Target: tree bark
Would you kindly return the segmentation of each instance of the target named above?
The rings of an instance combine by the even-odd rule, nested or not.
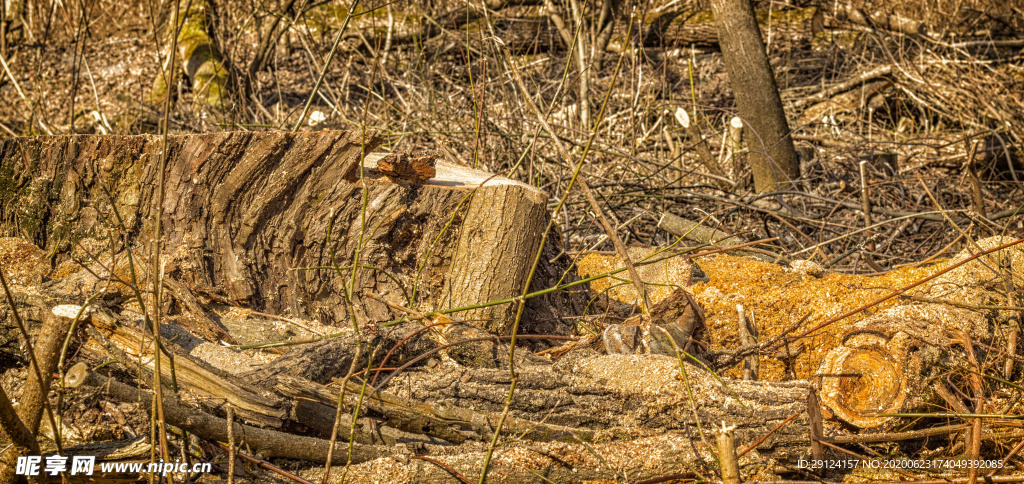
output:
[[[748,130],[747,136],[750,160],[757,192],[771,191],[784,186],[799,177],[799,164],[774,75],[768,60],[751,1],[747,0],[713,0],[711,4],[717,26],[723,57],[740,114]]]
[[[43,318],[43,322],[27,350],[34,352],[34,360],[30,361],[19,404],[16,410],[18,425],[6,431],[12,432],[15,448],[13,454],[29,451],[32,447],[24,445],[25,431],[32,439],[38,434],[42,417],[48,401],[51,381],[57,368],[62,344],[72,324],[72,319],[47,312]],[[7,455],[0,462],[0,482],[13,482],[15,469],[12,465],[15,455]],[[11,415],[5,415],[5,420],[10,420]]]
[[[737,441],[745,445],[755,442],[781,421],[799,411],[799,416],[757,446],[760,453],[788,461],[810,450],[810,419],[817,410],[808,406],[809,385],[805,382],[747,382],[728,380],[724,386],[703,370],[686,363],[686,378],[695,400],[695,408],[687,398],[688,392],[676,358],[653,355],[613,355],[588,357],[585,351],[576,358],[571,354],[552,368],[538,367],[519,371],[516,394],[509,417],[555,427],[584,428],[594,432],[622,427],[630,427],[673,431],[696,438],[701,430],[725,421],[737,427]],[[424,402],[447,418],[472,420],[467,414],[459,415],[456,409],[473,409],[474,413],[496,416],[502,411],[510,380],[507,371],[462,369],[455,371],[436,370],[425,373],[400,375],[389,386],[391,393],[406,400]],[[523,428],[509,428],[510,432],[518,434],[530,430],[524,423]]]

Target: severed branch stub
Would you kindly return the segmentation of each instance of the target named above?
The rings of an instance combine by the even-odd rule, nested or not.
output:
[[[721,469],[721,475],[723,484],[740,484],[740,479],[739,466],[736,452],[734,431],[736,427],[728,426],[723,422],[722,427],[717,433],[716,438],[719,454]]]

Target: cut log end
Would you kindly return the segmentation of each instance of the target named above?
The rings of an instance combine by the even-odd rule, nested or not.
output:
[[[905,349],[907,334],[897,333],[890,337],[884,334],[872,332],[861,332],[848,336],[843,347],[834,350],[826,355],[820,370],[822,403],[839,419],[859,428],[881,427],[894,419],[886,414],[900,413],[915,405],[921,363],[916,354]]]

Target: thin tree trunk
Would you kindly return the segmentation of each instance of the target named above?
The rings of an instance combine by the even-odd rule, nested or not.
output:
[[[799,177],[799,164],[774,75],[767,58],[766,51],[750,0],[712,0],[711,4],[717,27],[724,60],[739,111],[748,131],[749,157],[754,177],[756,192],[772,191]]]

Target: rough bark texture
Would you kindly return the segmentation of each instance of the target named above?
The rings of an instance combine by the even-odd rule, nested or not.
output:
[[[774,75],[768,60],[751,1],[747,0],[713,0],[711,4],[718,30],[723,57],[740,114],[749,131],[745,138],[749,140],[750,153],[749,157],[754,176],[755,188],[758,192],[772,191],[777,187],[799,177],[799,164]]]
[[[26,431],[31,435],[37,435],[39,430],[50,388],[50,384],[58,365],[61,347],[72,323],[71,319],[48,312],[43,317],[43,322],[30,347],[34,354],[34,360],[30,361],[26,379],[17,410],[18,421],[25,426],[20,430]],[[11,482],[15,480],[14,469],[10,464],[16,462],[14,454],[4,457],[0,464],[0,482]],[[18,445],[11,454],[29,451],[29,446]]]
[[[235,435],[244,436],[245,442],[266,457],[278,457],[314,461],[325,461],[329,451],[330,441],[243,425],[235,422]],[[223,442],[228,440],[227,421],[196,410],[174,396],[168,395],[164,397],[164,414],[168,424],[173,425],[204,438]],[[91,372],[83,363],[70,369],[66,380],[70,388],[99,387],[115,400],[126,402],[137,402],[148,410],[153,399],[150,393]],[[377,446],[354,444],[352,458],[354,463],[385,456],[401,450]],[[347,452],[334,452],[334,463],[345,463],[348,457]]]
[[[484,187],[472,196],[455,251],[452,263],[464,270],[452,274],[447,280],[441,296],[442,306],[450,308],[469,306],[481,302],[499,300],[520,295],[529,272],[529,266],[535,259],[541,236],[546,226],[546,196],[535,190],[522,186]],[[510,333],[516,309],[515,302],[502,305],[476,309],[461,314],[466,318],[483,318],[488,320],[481,327],[498,334]]]
[[[28,364],[25,341],[20,331],[14,320],[12,309],[6,298],[0,295],[0,321],[4,322],[0,326],[0,371],[4,371],[10,368]],[[41,294],[37,291],[28,291],[14,285],[11,289],[16,308],[30,334],[37,334],[50,308],[55,305],[54,300]]]
[[[597,356],[583,350],[553,367],[546,365],[525,366],[518,374],[517,391],[502,433],[511,439],[501,446],[502,462],[524,449],[546,449],[577,468],[602,467],[588,462],[592,452],[579,445],[580,440],[602,447],[605,458],[619,459],[655,452],[657,459],[625,460],[618,468],[649,476],[679,472],[701,459],[708,461],[710,448],[700,439],[697,418],[705,432],[723,422],[737,426],[737,442],[744,448],[758,443],[747,458],[760,463],[785,463],[811,455],[812,441],[821,438],[821,430],[813,427],[821,419],[814,394],[806,382],[775,383],[730,381],[723,385],[703,370],[687,365],[685,384],[677,360],[659,356]],[[388,390],[360,399],[360,385],[351,382],[345,397],[345,409],[353,409],[359,400],[368,418],[378,418],[402,432],[425,435],[448,442],[452,447],[428,449],[430,457],[449,463],[460,462],[479,471],[483,450],[500,418],[509,383],[508,372],[441,365],[430,369],[408,370],[388,385]],[[279,375],[265,387],[300,402],[294,407],[303,422],[331,420],[340,389],[326,387],[295,377]],[[422,477],[429,471],[412,462],[390,463],[369,467],[389,474],[397,469]],[[794,417],[761,442],[757,442],[788,417]],[[693,390],[693,402],[687,401],[686,384]],[[535,459],[527,467],[543,472]]]
[[[227,133],[169,137],[164,220],[166,272],[193,291],[210,293],[236,304],[336,325],[391,320],[403,314],[362,293],[377,293],[392,303],[427,311],[519,296],[543,226],[546,198],[537,189],[498,177],[472,195],[488,175],[439,163],[437,178],[424,185],[395,183],[382,179],[368,162],[365,184],[348,182],[359,176],[360,149],[369,151],[380,142],[340,130],[309,133]],[[58,265],[69,260],[72,249],[92,244],[104,250],[111,238],[134,248],[147,243],[152,224],[155,168],[160,151],[159,138],[147,136],[113,137],[62,137],[7,139],[0,146],[0,195],[4,233],[26,236],[55,256]],[[511,303],[473,312],[481,328],[505,331]],[[558,296],[530,301],[544,316],[567,303]],[[523,331],[564,332],[567,324],[556,318]],[[120,228],[113,214],[114,206],[125,225]],[[351,306],[345,296],[353,279]]]

